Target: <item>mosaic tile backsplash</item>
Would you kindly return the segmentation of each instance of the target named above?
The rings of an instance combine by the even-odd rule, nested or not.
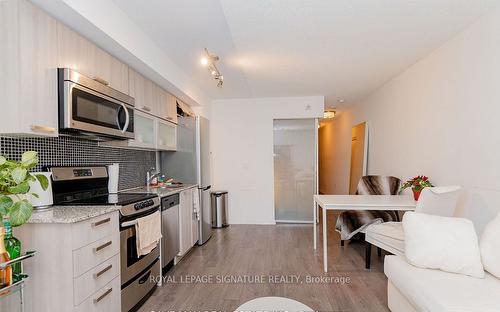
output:
[[[21,155],[24,151],[33,150],[38,152],[40,163],[35,171],[41,171],[43,166],[50,165],[60,165],[64,166],[81,165],[108,165],[114,163],[120,163],[119,190],[122,190],[145,185],[146,172],[156,165],[156,153],[152,151],[144,151],[102,147],[98,146],[98,142],[74,137],[62,137],[53,138],[22,138],[0,137],[0,154],[12,159],[20,159]]]

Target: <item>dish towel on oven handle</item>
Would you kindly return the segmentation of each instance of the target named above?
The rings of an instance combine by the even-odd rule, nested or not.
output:
[[[161,233],[161,215],[159,211],[152,214],[138,219],[135,225],[136,235],[136,244],[138,258],[139,256],[146,255],[152,251],[158,244],[162,236]]]

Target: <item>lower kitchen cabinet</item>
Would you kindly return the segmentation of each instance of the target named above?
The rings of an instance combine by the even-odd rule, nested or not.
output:
[[[25,291],[25,311],[50,312],[86,311],[121,312],[120,248],[120,237],[118,221],[118,211],[75,223],[46,223],[26,224],[15,229],[15,234],[22,242],[24,251],[33,249],[37,252],[35,258],[24,263],[24,270],[30,277],[26,284]]]
[[[180,192],[179,215],[179,247],[180,245],[178,256],[181,257],[185,255],[196,243],[198,239],[198,218],[199,214],[197,210],[195,210],[194,194],[195,190],[197,193],[197,188],[193,188]]]
[[[78,306],[74,308],[73,312],[98,312],[121,311],[121,288],[120,279],[121,278],[117,277],[100,289],[94,294],[88,298]]]

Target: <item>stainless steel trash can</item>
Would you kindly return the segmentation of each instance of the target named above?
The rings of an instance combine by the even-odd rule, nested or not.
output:
[[[227,214],[228,198],[227,200],[228,192],[226,191],[215,191],[211,193],[211,198],[212,220],[212,228],[222,228],[228,226],[227,221]]]

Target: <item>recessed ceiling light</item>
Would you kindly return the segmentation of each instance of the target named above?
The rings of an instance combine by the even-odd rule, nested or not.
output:
[[[344,103],[345,101],[346,100],[342,98],[337,100],[339,103]]]
[[[323,118],[326,119],[330,119],[335,117],[336,113],[336,111],[334,110],[329,109],[325,111],[324,114]]]

